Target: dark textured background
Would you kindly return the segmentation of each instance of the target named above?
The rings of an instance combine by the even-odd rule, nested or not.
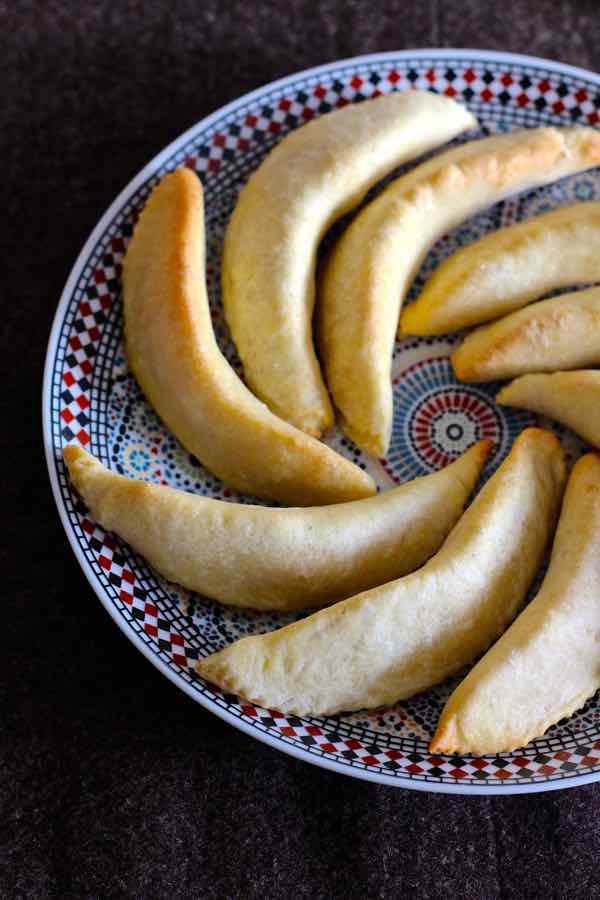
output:
[[[221,2],[100,2],[0,0],[0,140],[2,164],[0,238],[3,386],[1,394],[4,582],[0,634],[0,897],[5,898],[277,898],[285,896],[367,898],[578,898],[600,897],[595,871],[600,847],[600,784],[570,791],[514,798],[451,798],[378,787],[325,772],[267,748],[217,720],[178,691],[132,647],[101,608],[68,548],[49,490],[41,449],[39,396],[45,345],[56,303],[69,270],[86,236],[115,195],[159,149],[204,115],[249,90],[301,68],[360,53],[426,46],[472,46],[533,53],[592,68],[599,68],[600,14],[597,0],[405,0]]]

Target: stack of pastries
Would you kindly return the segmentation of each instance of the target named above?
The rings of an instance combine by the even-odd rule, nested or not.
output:
[[[318,610],[279,630],[242,639],[198,662],[199,675],[256,703],[290,713],[315,716],[392,704],[439,683],[483,655],[449,699],[431,745],[438,752],[494,753],[519,747],[574,711],[600,686],[597,646],[600,639],[600,458],[590,452],[575,465],[570,476],[558,438],[541,428],[525,429],[506,458],[466,509],[492,446],[479,441],[445,469],[379,494],[367,473],[318,440],[334,422],[334,408],[347,435],[365,452],[382,457],[389,447],[393,410],[391,359],[396,332],[430,336],[488,322],[468,335],[451,359],[457,376],[466,381],[518,378],[498,393],[498,402],[534,409],[568,424],[592,444],[600,445],[600,372],[584,368],[600,364],[600,287],[530,303],[550,290],[600,281],[600,203],[581,203],[502,230],[458,252],[438,268],[417,300],[401,312],[402,302],[428,250],[442,233],[506,196],[600,165],[600,133],[588,128],[539,128],[468,141],[440,153],[393,181],[358,213],[317,272],[317,248],[332,223],[359,205],[370,188],[395,168],[475,127],[477,121],[458,103],[428,92],[411,91],[374,99],[325,115],[290,134],[273,149],[242,190],[226,232],[222,269],[223,307],[244,368],[245,384],[228,364],[215,341],[205,286],[203,185],[193,172],[181,168],[162,179],[141,214],[125,258],[123,281],[126,350],[131,368],[149,401],[178,440],[224,482],[242,492],[286,504],[287,508],[238,505],[122,477],[73,444],[64,453],[71,479],[96,521],[123,537],[165,577],[223,603],[275,610]],[[534,600],[521,612],[530,587],[551,545],[551,566]],[[313,344],[313,312],[319,357]]]

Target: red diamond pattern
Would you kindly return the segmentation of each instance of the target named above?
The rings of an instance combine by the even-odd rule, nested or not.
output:
[[[79,522],[82,529],[89,537],[90,542],[95,542],[93,546],[101,545],[95,550],[97,561],[110,581],[118,597],[135,616],[135,620],[140,622],[145,634],[157,641],[168,642],[170,646],[170,655],[173,661],[182,668],[194,667],[195,655],[188,646],[184,637],[168,625],[154,603],[146,599],[146,592],[139,583],[134,572],[124,563],[114,537],[96,525],[85,514],[79,513]]]

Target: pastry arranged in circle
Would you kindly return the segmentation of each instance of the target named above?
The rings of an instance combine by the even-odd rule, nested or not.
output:
[[[225,604],[280,612],[326,607],[271,633],[246,637],[199,661],[197,673],[226,691],[282,713],[317,716],[388,705],[414,695],[455,674],[489,648],[520,611],[553,534],[566,478],[565,456],[555,435],[534,427],[521,432],[505,460],[463,514],[491,448],[481,431],[433,392],[428,398],[432,422],[468,450],[446,468],[375,496],[375,484],[366,472],[315,439],[333,423],[333,411],[311,340],[318,244],[330,224],[356,206],[374,184],[393,168],[474,126],[473,116],[448,98],[413,92],[393,95],[333,113],[289,135],[273,150],[245,186],[227,229],[222,267],[223,303],[252,393],[229,366],[215,340],[205,283],[203,190],[199,178],[184,168],[162,178],[142,211],[125,258],[123,284],[126,350],[131,369],[158,414],[185,448],[232,488],[292,506],[285,509],[230,503],[124,477],[108,469],[83,449],[67,446],[64,457],[73,482],[98,523],[124,538],[164,577]],[[317,334],[327,383],[348,436],[371,455],[387,453],[392,423],[391,355],[403,299],[428,250],[449,228],[509,195],[600,164],[600,134],[587,128],[538,128],[471,141],[439,154],[393,182],[358,214],[324,261],[317,308]],[[584,203],[560,209],[487,237],[446,260],[400,322],[403,333],[438,334],[497,319],[469,334],[452,356],[455,374],[467,382],[522,376],[498,393],[496,400],[555,417],[594,443],[600,443],[600,372],[560,370],[600,365],[600,287],[531,303],[549,290],[599,280],[600,203]],[[594,598],[596,571],[592,550],[600,524],[600,462],[590,454],[574,468],[549,571],[536,600],[456,690],[443,715],[431,750],[447,752],[499,752],[525,742],[580,705],[600,683],[593,650],[600,630]],[[580,636],[581,655],[546,703],[543,684],[552,684],[552,660],[571,660]],[[538,689],[528,698],[521,687],[532,671]],[[433,433],[415,415],[415,428],[427,444]],[[460,399],[463,413],[477,398]]]

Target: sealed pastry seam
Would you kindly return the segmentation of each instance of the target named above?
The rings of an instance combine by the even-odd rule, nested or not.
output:
[[[592,288],[536,302],[487,325],[480,326],[467,336],[451,357],[455,374],[463,381],[486,381],[509,378],[528,373],[539,373],[581,368],[600,364],[600,343],[597,338],[600,321],[600,288]]]
[[[64,456],[73,482],[97,523],[120,535],[162,575],[202,594],[236,606],[283,610],[321,606],[415,570],[435,553],[461,514],[491,448],[490,441],[481,441],[445,469],[364,500],[324,507],[280,509],[225,502],[117,475],[80,447],[67,446]]]
[[[458,330],[492,320],[522,307],[543,295],[559,288],[592,283],[600,280],[600,203],[586,202],[563,207],[508,227],[500,229],[463,248],[442,262],[428,280],[419,297],[402,311],[400,325],[402,334],[435,335]]]

